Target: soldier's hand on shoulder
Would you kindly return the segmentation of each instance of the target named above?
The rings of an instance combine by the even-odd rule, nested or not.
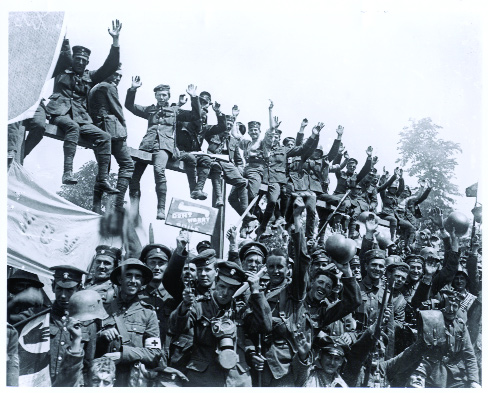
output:
[[[67,329],[70,333],[71,340],[75,340],[79,338],[81,339],[82,334],[81,323],[78,319],[72,318],[70,317],[67,325]]]

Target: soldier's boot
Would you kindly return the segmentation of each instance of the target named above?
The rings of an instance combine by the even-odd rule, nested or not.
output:
[[[102,200],[103,192],[99,187],[97,183],[96,182],[94,186],[93,197],[93,204],[92,211],[98,214],[102,214],[101,206]]]
[[[109,168],[111,158],[111,154],[96,154],[98,164],[98,168],[97,183],[100,189],[104,192],[108,194],[118,194],[119,190],[111,186],[108,180]]]
[[[165,220],[165,206],[167,189],[166,182],[162,182],[156,184],[157,203],[157,214],[156,219],[159,220]]]
[[[393,227],[391,223],[390,224],[390,231],[391,239],[394,243],[395,241],[396,231],[397,227],[396,225],[394,226]]]
[[[128,188],[130,179],[123,177],[119,177],[117,183],[116,187],[119,191],[120,192],[116,195],[115,202],[114,206],[116,210],[123,210],[124,206],[124,198]]]
[[[65,141],[63,145],[64,157],[64,169],[62,179],[62,183],[66,185],[72,185],[77,184],[77,180],[75,178],[73,174],[73,163],[74,157],[76,153],[76,149],[77,145],[73,142]]]
[[[237,188],[239,206],[235,206],[240,210],[235,209],[238,213],[241,217],[242,216],[247,208],[249,203],[248,199],[247,180],[243,179],[247,181],[242,185],[238,185]],[[249,222],[256,219],[256,216],[250,213],[250,212],[245,216],[246,218],[246,222]]]
[[[208,177],[209,173],[209,168],[196,167],[197,175],[197,180],[196,185],[193,192],[191,194],[191,199],[206,200],[207,198],[207,193],[203,192],[203,188]]]
[[[225,205],[224,204],[224,203],[222,195],[222,190],[220,177],[218,178],[211,178],[213,189],[216,197],[215,206],[213,207],[219,208]]]
[[[139,214],[139,209],[141,196],[141,192],[139,188],[130,188],[132,186],[129,186],[129,191],[130,206],[129,210],[130,214],[130,217],[134,218],[138,216]]]
[[[190,191],[190,195],[194,191],[197,183],[197,171],[195,166],[192,166],[185,164],[185,171],[187,178],[189,186]]]

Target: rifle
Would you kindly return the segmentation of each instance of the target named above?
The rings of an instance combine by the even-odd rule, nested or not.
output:
[[[339,202],[337,206],[334,211],[331,212],[327,218],[327,219],[324,225],[320,229],[317,234],[317,240],[319,236],[325,229],[332,218],[344,201],[349,194],[351,190],[347,190],[347,191]]]
[[[386,288],[383,293],[382,303],[379,314],[376,321],[373,336],[372,345],[371,343],[370,353],[374,351],[379,340],[381,336],[381,327],[385,308],[386,308],[388,303],[391,301],[392,293],[392,280],[390,279]],[[370,356],[365,368],[365,374],[363,383],[361,387],[367,387],[368,385],[371,372],[373,358]],[[390,297],[387,299],[388,294]]]
[[[261,334],[258,334],[258,341],[256,349],[258,355],[261,355],[262,350],[261,341]],[[257,383],[258,387],[261,387],[262,385],[262,375],[261,371],[258,370],[257,373]]]

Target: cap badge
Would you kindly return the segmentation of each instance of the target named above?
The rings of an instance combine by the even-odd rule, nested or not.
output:
[[[63,279],[67,280],[69,278],[69,274],[70,273],[66,272],[64,273],[63,274]]]
[[[160,248],[156,248],[157,253],[160,253],[161,251],[161,249]]]
[[[234,275],[236,272],[236,270],[235,269],[231,269],[230,271],[230,275]]]
[[[100,250],[101,255],[102,254],[105,254],[105,250],[101,249],[103,250]]]

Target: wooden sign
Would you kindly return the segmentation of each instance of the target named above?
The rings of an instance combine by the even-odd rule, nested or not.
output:
[[[169,225],[209,235],[213,235],[218,213],[218,209],[202,205],[192,202],[180,199],[172,198],[171,204],[167,216],[165,223]]]

